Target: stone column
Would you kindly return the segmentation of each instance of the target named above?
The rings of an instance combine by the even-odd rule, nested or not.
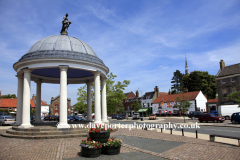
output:
[[[15,122],[14,126],[20,126],[22,123],[22,113],[23,97],[23,76],[16,75],[18,76],[16,76],[18,79],[18,84],[17,99],[17,108],[16,123]]]
[[[106,77],[103,77],[101,80],[101,84],[102,96],[101,94],[102,102],[102,122],[106,123],[110,123],[109,122],[107,118],[107,111],[106,96]]]
[[[92,118],[92,108],[91,93],[91,86],[92,82],[88,82],[87,85],[87,121],[93,121]]]
[[[67,74],[68,66],[59,66],[60,72],[60,114],[58,128],[68,128],[69,124],[68,126],[67,117]]]
[[[30,91],[31,75],[31,71],[33,70],[27,69],[23,70],[24,72],[24,77],[23,84],[24,82],[23,93],[23,101],[22,118],[22,124],[18,127],[21,128],[28,128],[33,127],[35,126],[31,125],[30,120],[31,122],[30,115]]]
[[[99,124],[101,124],[102,123],[101,118],[101,113],[100,98],[100,72],[97,71],[92,73],[94,73],[94,88],[95,108],[94,107],[95,111],[95,116],[94,123]]]
[[[36,84],[37,89],[36,96],[36,116],[35,123],[42,123],[41,118],[41,84],[43,84],[39,81],[36,82],[37,86]]]

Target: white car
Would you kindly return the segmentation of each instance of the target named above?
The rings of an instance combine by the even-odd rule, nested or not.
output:
[[[134,119],[139,119],[140,117],[139,113],[134,113],[132,117]]]
[[[0,126],[5,125],[9,124],[7,125],[13,125],[16,121],[16,120],[13,116],[9,115],[4,115],[0,116]]]

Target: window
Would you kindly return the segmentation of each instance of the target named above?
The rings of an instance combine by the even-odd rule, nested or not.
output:
[[[55,116],[58,116],[58,112],[57,113],[56,111]]]
[[[226,83],[226,79],[222,79],[222,83]]]
[[[223,97],[227,97],[227,90],[225,89],[223,89],[222,92]]]
[[[58,110],[59,106],[58,108],[58,104],[55,105],[55,110]]]
[[[232,77],[234,78],[231,78],[231,82],[235,82],[236,81],[236,77]]]

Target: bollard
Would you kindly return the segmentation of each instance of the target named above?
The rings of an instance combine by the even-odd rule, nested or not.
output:
[[[171,133],[172,135],[172,128],[170,128]]]
[[[162,132],[162,127],[161,129],[161,134]]]
[[[182,136],[184,136],[184,132],[182,128]]]
[[[196,131],[196,138],[198,138],[197,129]]]

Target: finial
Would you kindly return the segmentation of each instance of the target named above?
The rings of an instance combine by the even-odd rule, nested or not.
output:
[[[62,29],[60,33],[63,35],[68,35],[68,32],[67,32],[69,25],[70,27],[71,21],[68,20],[68,14],[67,12],[63,19],[62,24]]]

